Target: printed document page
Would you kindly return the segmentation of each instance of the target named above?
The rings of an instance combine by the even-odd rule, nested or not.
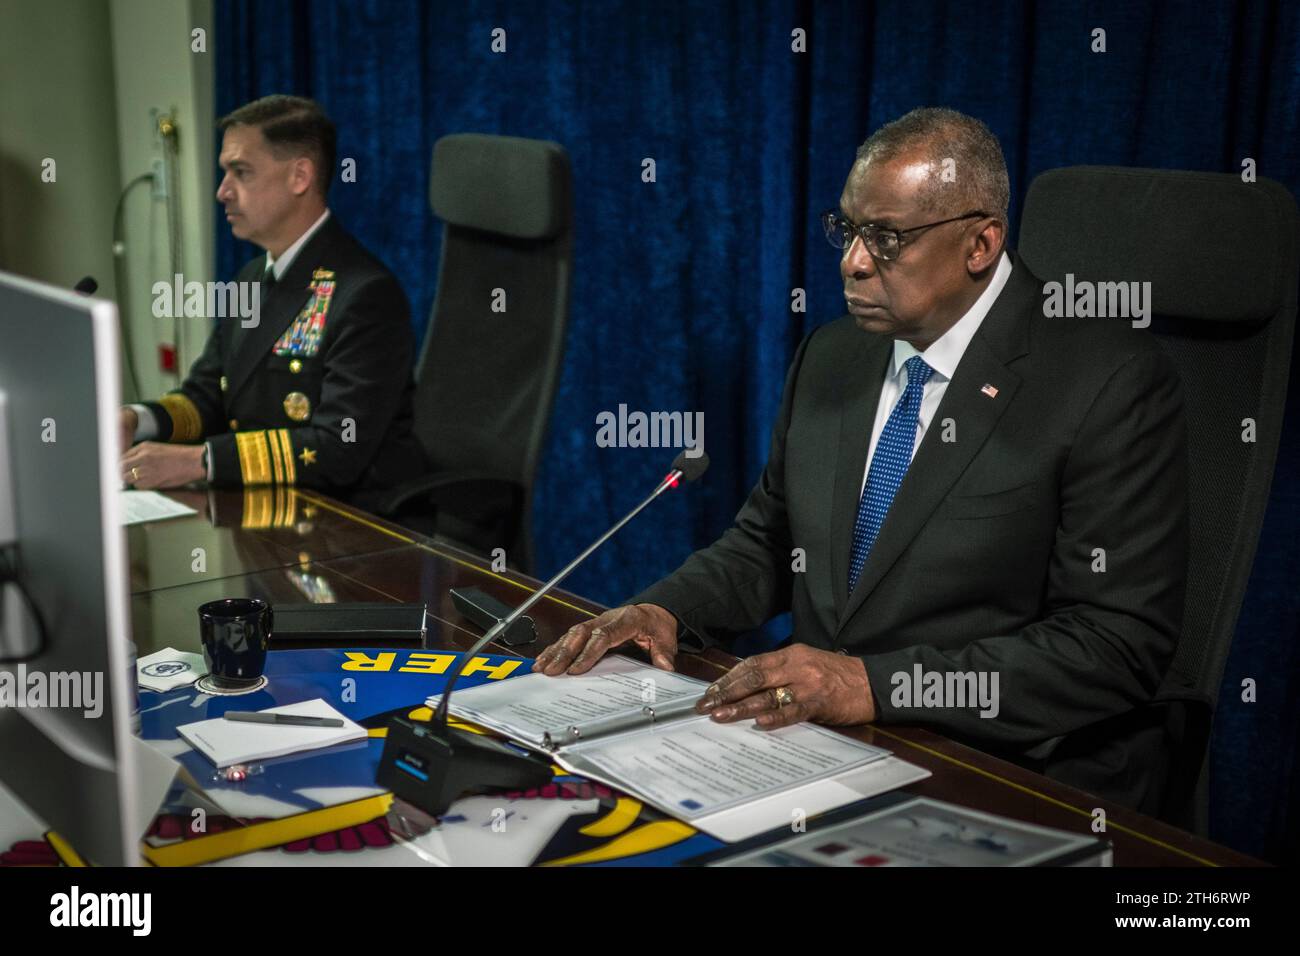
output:
[[[688,821],[802,784],[821,780],[888,756],[888,752],[805,722],[773,731],[761,730],[751,721],[723,724],[701,716],[611,737],[566,746],[561,757],[577,772],[612,780]]]
[[[120,514],[120,524],[131,525],[198,513],[194,509],[153,491],[123,490],[119,492]]]

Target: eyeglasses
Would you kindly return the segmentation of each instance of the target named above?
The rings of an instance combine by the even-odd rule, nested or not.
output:
[[[989,215],[982,211],[972,211],[962,215],[901,230],[881,228],[873,224],[857,225],[841,215],[837,210],[829,210],[820,217],[828,242],[838,250],[846,250],[851,246],[855,236],[861,237],[868,252],[877,260],[890,261],[897,259],[903,244],[902,237],[907,234],[952,222]]]

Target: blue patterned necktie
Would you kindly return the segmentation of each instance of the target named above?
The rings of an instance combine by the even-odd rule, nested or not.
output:
[[[934,372],[919,355],[906,360],[907,385],[889,417],[875,448],[855,522],[849,568],[849,594],[855,589],[869,553],[879,533],[894,497],[909,467],[916,436],[924,386]]]

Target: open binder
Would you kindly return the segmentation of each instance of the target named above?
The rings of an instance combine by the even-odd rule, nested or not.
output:
[[[567,770],[621,790],[724,841],[732,842],[798,823],[801,819],[924,779],[930,773],[880,749],[826,728],[805,723],[772,731],[759,730],[752,722],[720,724],[692,709],[707,685],[694,679],[612,655],[583,676],[552,677],[533,673],[496,685],[482,685],[452,695],[450,712],[545,754]],[[435,707],[441,698],[431,697],[428,704]]]

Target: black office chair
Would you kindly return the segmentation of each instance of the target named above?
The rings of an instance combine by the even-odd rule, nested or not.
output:
[[[1150,280],[1154,316],[1150,327],[1181,373],[1185,393],[1190,461],[1190,560],[1183,632],[1172,664],[1152,706],[1162,710],[1166,728],[1183,742],[1173,757],[1174,770],[1161,818],[1204,835],[1208,826],[1208,742],[1223,673],[1263,522],[1281,431],[1297,307],[1298,241],[1296,203],[1284,186],[1267,179],[1245,184],[1238,175],[1109,167],[1073,167],[1043,172],[1028,188],[1017,248],[1031,271],[1045,281],[1063,281],[1066,274],[1093,281]],[[1242,442],[1245,418],[1256,420],[1255,443]]]
[[[427,475],[386,495],[375,510],[421,533],[444,537],[486,555],[501,546],[511,567],[531,572],[533,561],[531,518],[533,484],[559,377],[567,325],[572,253],[571,175],[567,152],[557,143],[502,136],[459,134],[442,137],[434,147],[430,196],[433,212],[445,222],[437,291],[429,330],[416,371],[415,430],[432,468]]]

